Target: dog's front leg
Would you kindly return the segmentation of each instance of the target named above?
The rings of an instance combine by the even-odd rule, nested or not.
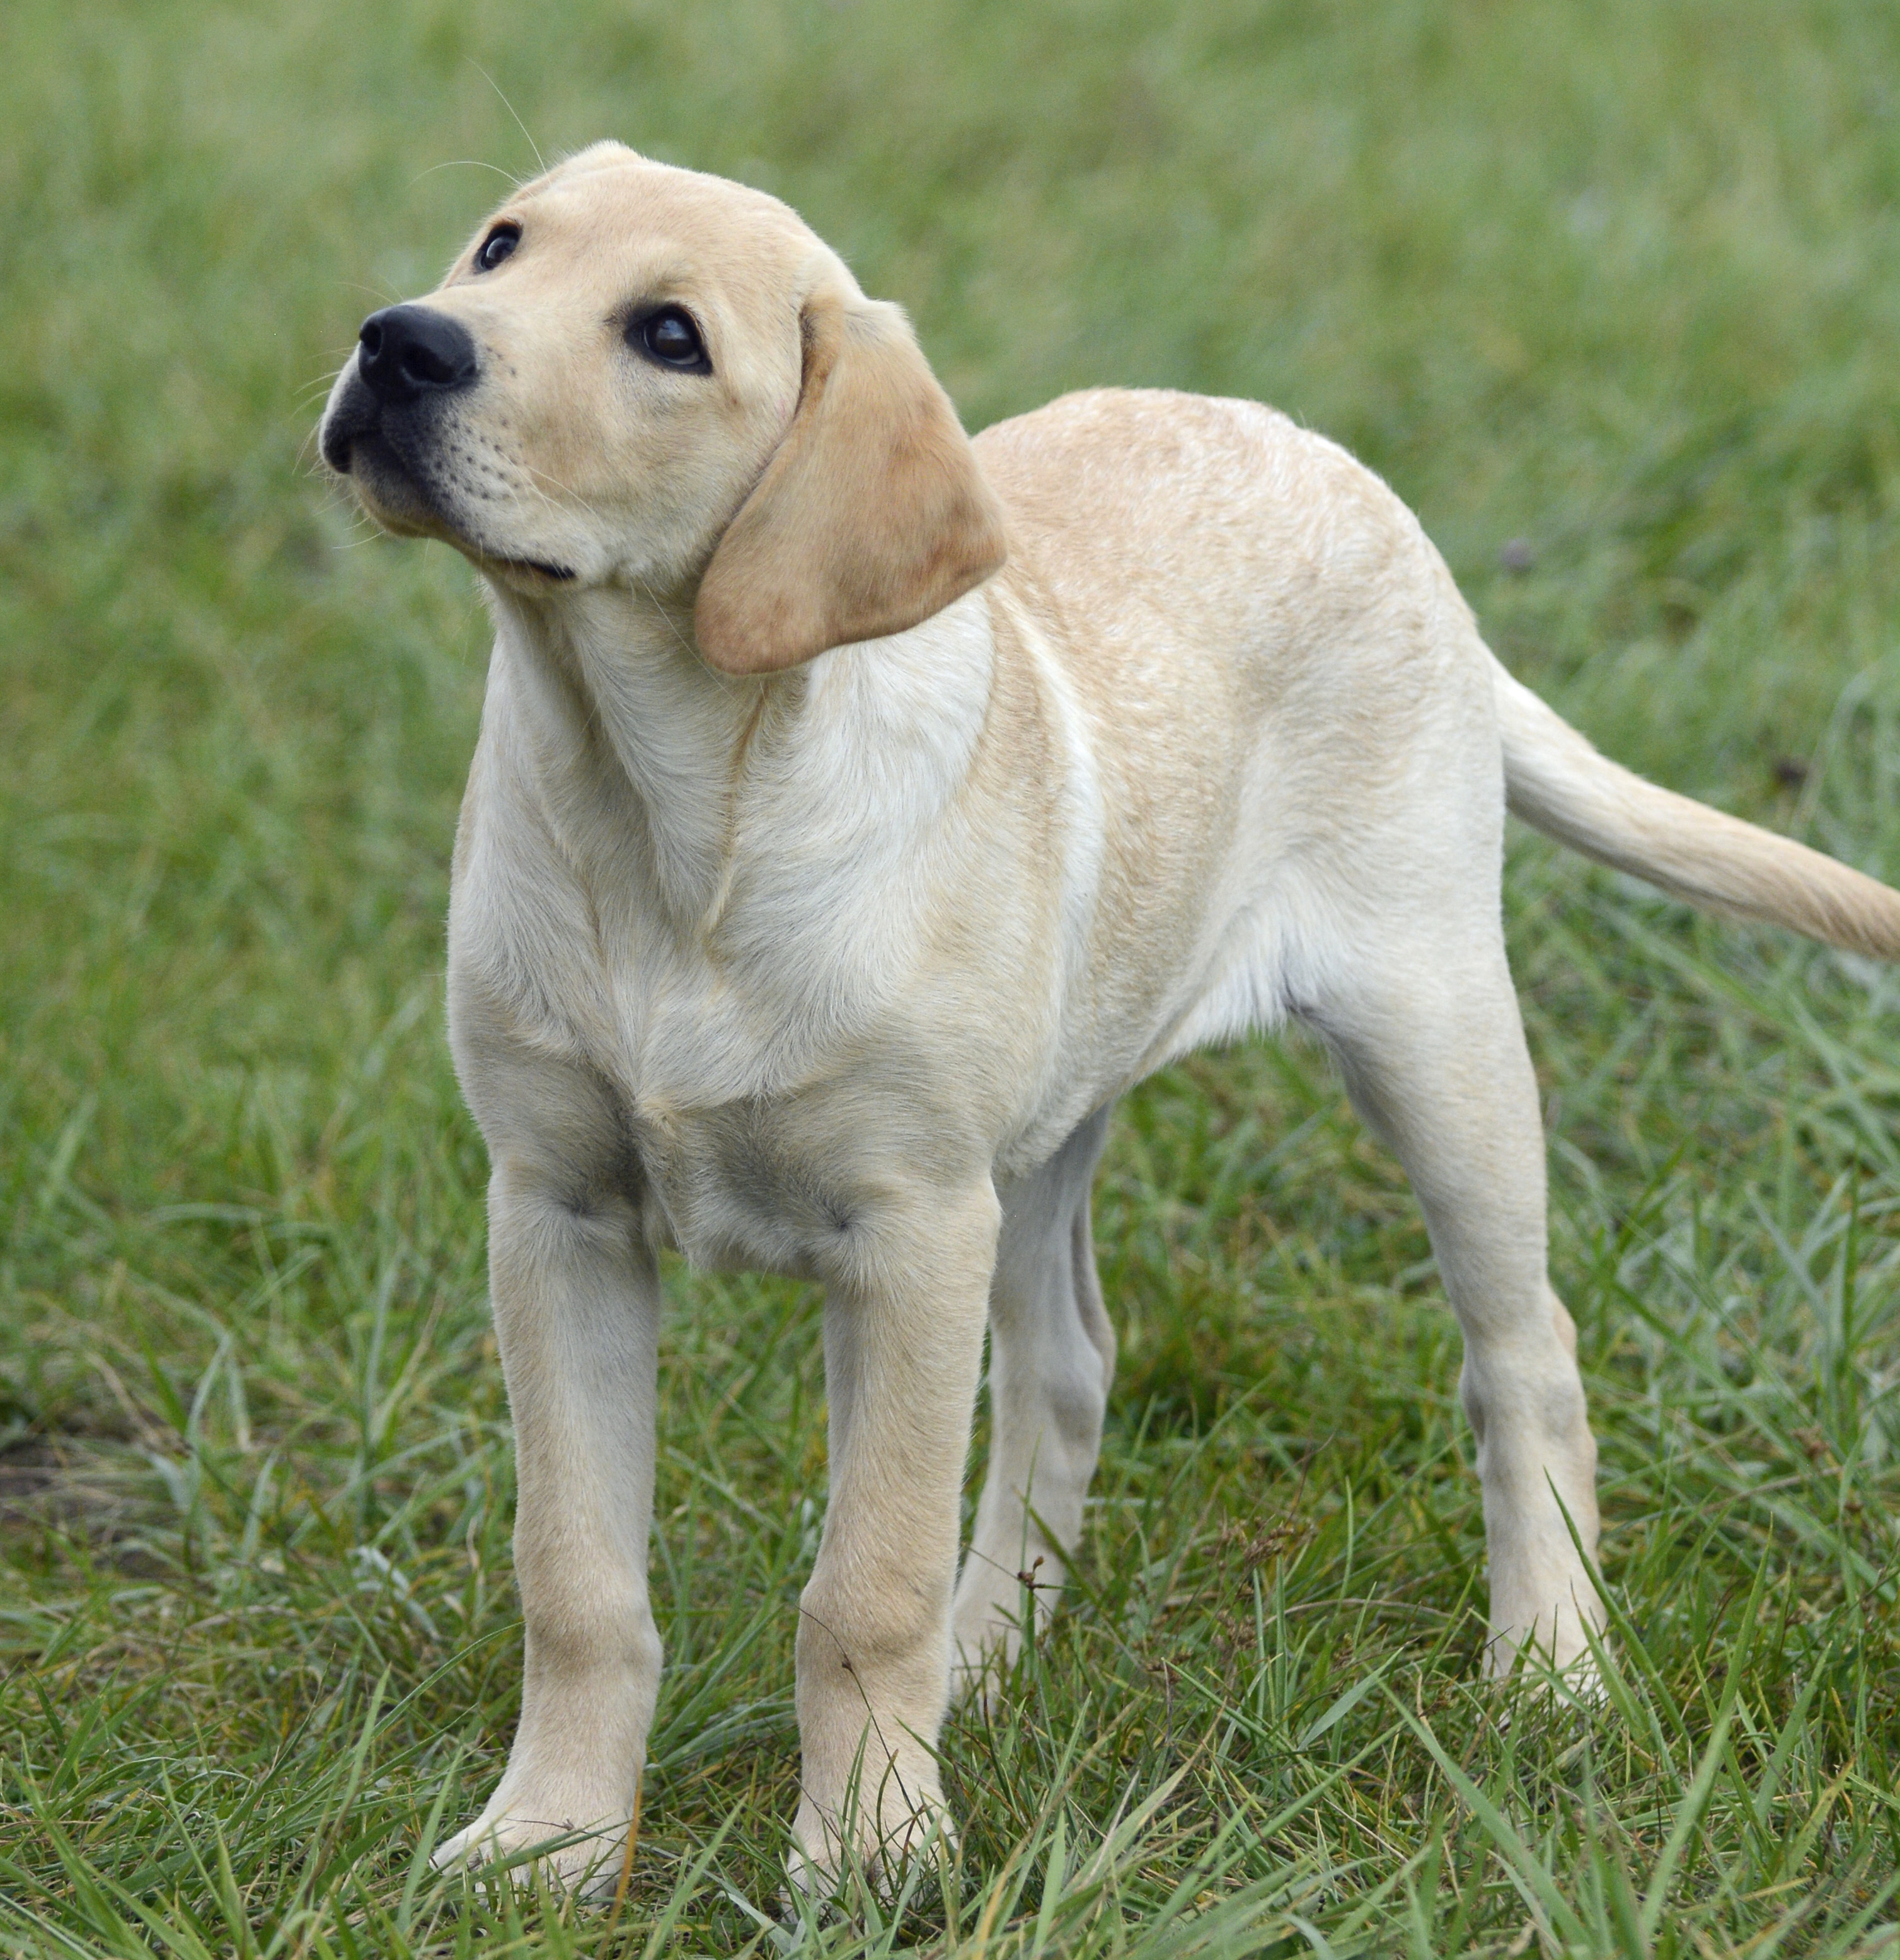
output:
[[[950,1612],[959,1538],[960,1491],[980,1360],[999,1215],[995,1194],[986,1179],[980,1188],[918,1216],[855,1225],[848,1261],[827,1292],[826,1348],[830,1443],[830,1495],[821,1547],[802,1602],[796,1652],[803,1788],[794,1832],[793,1878],[809,1888],[828,1891],[848,1865],[884,1881],[934,1827],[947,1830],[934,1751],[950,1688]]]
[[[504,1777],[481,1816],[438,1852],[437,1863],[503,1857],[552,1838],[575,1837],[548,1860],[565,1882],[595,1891],[611,1889],[616,1879],[656,1698],[661,1650],[648,1599],[646,1564],[653,1480],[658,1278],[630,1200],[619,1193],[578,1198],[572,1189],[527,1163],[498,1157],[489,1192],[491,1292],[515,1433],[518,1489],[514,1557],[526,1624],[525,1669],[520,1719]]]

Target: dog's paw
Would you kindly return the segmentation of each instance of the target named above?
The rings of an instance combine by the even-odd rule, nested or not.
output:
[[[505,1867],[507,1876],[527,1883],[538,1873],[560,1889],[590,1900],[613,1897],[626,1865],[631,1821],[628,1818],[581,1825],[559,1815],[559,1806],[517,1803],[498,1810],[492,1803],[477,1819],[436,1847],[430,1861],[437,1871]]]
[[[906,1876],[918,1863],[931,1865],[954,1853],[958,1838],[954,1822],[931,1778],[928,1790],[911,1785],[910,1794],[887,1786],[880,1803],[860,1803],[854,1794],[835,1809],[823,1809],[807,1796],[802,1800],[794,1821],[786,1868],[790,1887],[813,1902],[832,1901],[845,1895],[854,1883],[864,1884],[886,1900],[902,1891]]]
[[[986,1720],[997,1716],[1001,1692],[1023,1648],[1025,1623],[1045,1621],[1052,1609],[1054,1586],[1049,1586],[1049,1602],[1039,1599],[1020,1573],[995,1572],[986,1566],[965,1578],[958,1593],[953,1621],[951,1698],[956,1704],[972,1704]]]
[[[1494,1682],[1513,1684],[1517,1693],[1574,1707],[1591,1708],[1606,1699],[1598,1654],[1602,1640],[1600,1613],[1587,1616],[1568,1602],[1536,1624],[1529,1637],[1519,1637],[1515,1629],[1494,1631],[1486,1652],[1485,1672]]]
[[[1013,1629],[998,1631],[994,1638],[976,1646],[958,1643],[950,1687],[952,1704],[970,1708],[985,1722],[993,1720],[1000,1715],[1002,1693],[1020,1647],[1020,1636]]]

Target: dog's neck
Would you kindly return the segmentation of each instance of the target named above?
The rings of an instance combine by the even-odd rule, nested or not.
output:
[[[539,797],[571,844],[612,810],[622,825],[611,846],[619,861],[631,842],[674,929],[704,937],[719,924],[743,858],[776,848],[775,823],[815,797],[823,799],[823,831],[839,855],[883,857],[921,836],[957,791],[988,707],[992,651],[981,597],[972,594],[913,632],[869,646],[838,649],[802,668],[764,677],[730,676],[708,667],[692,643],[690,606],[641,591],[606,587],[539,600],[495,590],[492,603],[509,689],[529,724],[510,744],[537,779]],[[809,832],[802,840],[805,876],[819,875]],[[742,794],[760,820],[740,826]]]
[[[681,926],[703,919],[715,908],[729,872],[735,768],[768,682],[718,674],[700,658],[691,638],[691,607],[610,587],[538,600],[490,587],[501,654],[510,663],[511,686],[527,689],[532,720],[556,738],[551,746],[532,744],[536,776],[555,801],[565,802],[550,772],[592,778],[587,801],[596,808],[625,807],[644,835],[647,864],[664,908]]]

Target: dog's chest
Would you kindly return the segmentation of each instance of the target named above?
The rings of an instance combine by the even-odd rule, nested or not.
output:
[[[564,1071],[613,1109],[619,1157],[637,1172],[652,1223],[699,1262],[813,1270],[829,1237],[909,1176],[982,1176],[1014,1147],[1045,1153],[1119,1082],[1113,1055],[1100,1068],[1058,1066],[1071,1048],[1100,1046],[1062,1019],[1093,911],[1093,856],[1068,841],[1085,819],[1042,782],[1078,771],[1080,740],[1036,741],[1036,689],[1017,681],[1019,736],[1041,759],[1030,791],[1001,762],[997,731],[979,756],[991,703],[991,645],[984,612],[962,601],[920,630],[872,649],[842,648],[808,669],[797,694],[729,728],[725,698],[668,693],[705,680],[656,666],[621,698],[598,676],[587,705],[553,662],[500,643],[457,861],[451,926],[452,990],[469,1002],[457,1058],[492,1148],[511,1111],[482,1104],[483,1051],[503,1047],[523,1059],[492,1104],[539,1100],[549,1132],[561,1129]]]
[[[875,1058],[905,1052],[903,966],[864,943],[864,913],[888,926],[892,905],[813,912],[775,893],[736,889],[715,934],[668,916],[644,880],[621,866],[582,866],[519,826],[498,836],[484,816],[466,840],[458,869],[450,941],[458,1062],[471,1104],[493,1148],[533,1106],[538,1150],[571,1161],[573,1179],[590,1187],[609,1179],[638,1199],[649,1234],[708,1268],[741,1267],[819,1276],[917,1134],[928,1133],[929,1071],[883,1068]],[[611,1112],[612,1139],[569,1112],[575,1096]]]

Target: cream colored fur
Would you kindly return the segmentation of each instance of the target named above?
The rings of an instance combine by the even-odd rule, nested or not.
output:
[[[516,1427],[527,1678],[513,1754],[490,1804],[442,1853],[479,1858],[581,1831],[554,1862],[573,1881],[616,1872],[660,1677],[647,1577],[661,1246],[706,1267],[752,1266],[822,1281],[831,1430],[830,1503],[797,1640],[802,1771],[794,1871],[829,1883],[845,1847],[874,1862],[942,1816],[934,1745],[953,1681],[979,1686],[1014,1651],[1026,1567],[1050,1609],[1094,1466],[1115,1348],[1090,1248],[1089,1182],[1115,1097],[1170,1057],[1298,1017],[1332,1048],[1357,1104],[1411,1175],[1466,1343],[1462,1393],[1476,1439],[1489,1551],[1492,1672],[1533,1642],[1561,1667],[1582,1665],[1601,1612],[1583,1560],[1597,1538],[1594,1457],[1569,1318],[1545,1278],[1545,1170],[1537,1095],[1500,937],[1500,860],[1504,809],[1685,897],[1887,956],[1900,950],[1900,896],[1829,861],[1644,783],[1608,762],[1499,668],[1414,517],[1340,449],[1256,404],[1151,392],[1077,394],[966,442],[897,312],[866,302],[839,259],[774,200],[600,145],[509,199],[519,249],[488,272],[465,254],[428,304],[466,326],[481,358],[475,382],[344,449],[365,508],[393,529],[448,538],[486,574],[497,629],[482,725],[457,844],[450,934],[450,1033],[462,1083],[489,1146],[492,1303]],[[705,334],[710,374],[664,372],[629,345],[629,308],[683,305]],[[958,1497],[988,1326],[995,1440],[972,1545],[958,1573]]]

